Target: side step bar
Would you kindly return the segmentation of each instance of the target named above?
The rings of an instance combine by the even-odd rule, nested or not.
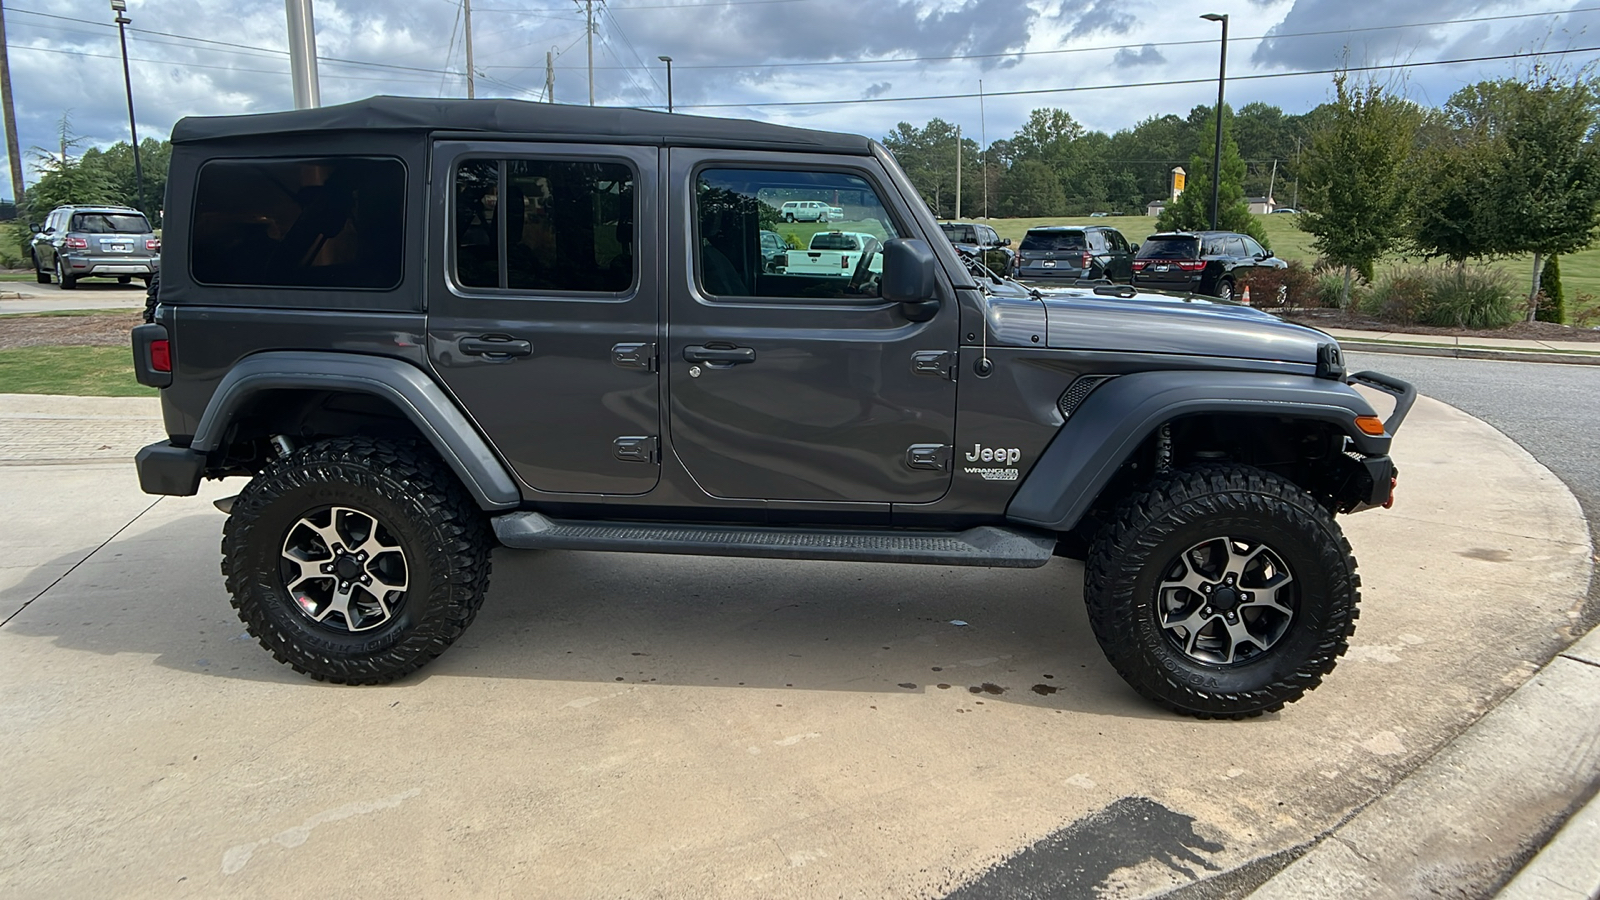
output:
[[[960,532],[868,530],[827,530],[804,527],[701,525],[552,519],[538,512],[516,512],[493,518],[495,535],[506,546],[523,549],[591,550],[712,556],[905,563],[1014,568],[1033,568],[1045,565],[1052,557],[1057,537],[1047,532],[991,526],[974,527]]]

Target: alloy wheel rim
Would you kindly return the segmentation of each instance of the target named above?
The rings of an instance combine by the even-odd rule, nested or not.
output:
[[[1264,543],[1219,535],[1196,543],[1170,561],[1157,588],[1157,620],[1170,645],[1194,662],[1210,666],[1231,666],[1250,662],[1268,653],[1288,632],[1298,605],[1298,582],[1280,554]]]
[[[296,609],[310,620],[330,630],[354,633],[371,630],[391,621],[403,603],[410,579],[407,556],[390,529],[374,515],[351,507],[328,507],[302,515],[286,532],[281,551],[280,575]]]

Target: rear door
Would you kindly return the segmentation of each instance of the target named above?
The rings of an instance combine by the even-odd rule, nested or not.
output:
[[[674,148],[670,152],[670,193],[668,335],[662,366],[668,380],[670,449],[699,486],[713,497],[769,500],[773,508],[825,510],[822,504],[928,502],[942,497],[950,485],[956,385],[938,359],[918,369],[919,355],[951,352],[958,346],[958,310],[946,284],[940,310],[929,322],[913,322],[876,295],[872,262],[825,274],[774,274],[761,272],[756,234],[776,218],[783,198],[808,194],[832,198],[846,211],[840,230],[870,234],[880,242],[896,236],[940,239],[914,231],[910,211],[873,158]]]
[[[429,276],[428,351],[433,366],[528,490],[543,492],[590,494],[642,494],[658,483],[660,425],[656,350],[659,314],[658,152],[655,148],[472,141],[436,143],[431,244],[440,255]]]
[[[1105,234],[1107,239],[1108,251],[1107,277],[1118,282],[1127,282],[1131,280],[1132,253],[1128,243],[1122,234],[1114,229],[1106,229]]]

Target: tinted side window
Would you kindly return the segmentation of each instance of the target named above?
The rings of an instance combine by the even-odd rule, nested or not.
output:
[[[1088,232],[1089,243],[1089,247],[1092,251],[1099,252],[1103,252],[1107,250],[1107,242],[1104,233],[1099,231]]]
[[[1114,251],[1121,253],[1129,252],[1129,245],[1123,235],[1116,231],[1111,230],[1106,232]]]
[[[1265,251],[1263,247],[1253,239],[1248,236],[1243,236],[1242,239],[1246,255],[1254,257],[1264,257]]]
[[[389,158],[329,157],[261,160],[217,160],[206,163],[199,173],[190,243],[192,276],[202,284],[286,287],[388,289],[400,284],[403,257],[405,168],[399,160]]]
[[[1240,237],[1234,236],[1226,239],[1226,253],[1231,256],[1240,257],[1249,256],[1246,252],[1244,243]]]
[[[903,235],[871,183],[863,177],[843,172],[741,169],[712,169],[701,172],[696,181],[695,274],[703,291],[713,296],[812,299],[854,299],[876,295],[875,276],[882,271],[881,242]],[[780,209],[797,195],[823,196],[827,199],[802,201],[821,209],[839,207],[844,215],[822,224],[810,221],[784,222]],[[808,249],[789,251],[786,271],[773,272],[759,251],[760,230],[776,231],[790,244]],[[873,252],[865,278],[855,278],[862,252]],[[847,246],[851,249],[823,250],[823,246]],[[865,251],[853,249],[865,242]],[[823,236],[813,244],[813,234]]]
[[[456,279],[464,286],[555,292],[622,293],[633,285],[634,176],[628,165],[612,162],[519,159],[515,160],[467,160],[456,168],[454,231]]]

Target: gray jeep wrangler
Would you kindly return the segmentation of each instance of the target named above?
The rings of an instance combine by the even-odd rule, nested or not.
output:
[[[1245,717],[1280,708],[1317,685],[1345,650],[1357,613],[1359,576],[1334,515],[1390,504],[1395,480],[1389,442],[1416,395],[1410,385],[1372,373],[1348,375],[1332,338],[1241,306],[1096,284],[1040,294],[961,259],[886,149],[863,137],[720,119],[506,101],[377,98],[333,108],[180,121],[173,134],[163,271],[133,345],[140,382],[160,388],[168,439],[137,455],[141,486],[153,494],[193,495],[202,477],[251,476],[226,508],[222,570],[239,616],[274,657],[319,680],[384,683],[419,669],[458,638],[482,605],[494,546],[999,567],[1041,567],[1058,555],[1086,560],[1084,595],[1094,632],[1117,671],[1142,695],[1173,710],[1203,717]],[[882,246],[839,273],[770,272],[760,235],[819,228],[872,233]],[[784,203],[820,201],[843,210],[843,224],[784,223]],[[1398,397],[1384,422],[1352,382]]]

